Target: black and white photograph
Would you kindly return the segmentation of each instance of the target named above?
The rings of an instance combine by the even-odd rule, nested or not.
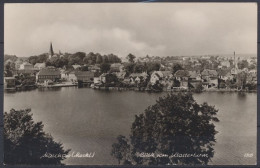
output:
[[[4,3],[4,29],[3,110],[4,165],[26,166],[53,165],[130,165],[134,166],[193,165],[257,165],[257,3],[207,3],[203,2],[191,3],[161,2],[143,3],[83,3]]]

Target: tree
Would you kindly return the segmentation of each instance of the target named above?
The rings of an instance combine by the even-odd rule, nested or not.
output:
[[[130,144],[129,146],[128,141],[126,137],[121,135],[120,134],[117,138],[117,143],[114,143],[112,146],[112,148],[111,155],[117,159],[118,160],[118,164],[120,164],[121,160],[127,160],[127,156],[129,155],[130,149]]]
[[[168,165],[166,164],[175,165],[173,164],[182,165],[190,165],[201,164],[206,165],[213,156],[214,154],[214,144],[216,141],[215,136],[216,132],[214,123],[219,121],[216,115],[218,111],[214,107],[207,104],[208,103],[199,104],[195,101],[191,93],[180,92],[177,94],[171,93],[164,97],[162,97],[157,100],[156,104],[148,107],[143,114],[138,115],[135,116],[135,120],[132,125],[130,136],[130,158],[127,158],[127,161],[134,165]],[[137,153],[163,154],[168,157],[138,157]],[[181,154],[202,154],[198,157],[173,157],[176,153]]]
[[[239,69],[241,69],[248,68],[248,64],[247,60],[243,60],[237,63]]]
[[[175,65],[174,64],[172,68],[172,72],[174,75],[176,71],[177,72],[179,70],[183,70],[183,68],[180,64],[176,64]]]
[[[237,81],[236,79],[237,82],[236,83],[238,88],[243,89],[245,88],[247,78],[247,74],[246,73],[242,71],[243,72],[238,73],[237,76]]]
[[[44,125],[40,122],[34,122],[32,116],[30,109],[22,110],[18,110],[11,109],[9,113],[5,112],[4,115],[4,142],[5,146],[4,151],[4,160],[6,164],[28,164],[32,165],[43,164],[61,164],[61,161],[65,159],[65,157],[69,152],[69,150],[64,150],[62,144],[54,141],[51,135],[45,133],[43,130]],[[55,155],[60,155],[57,157],[43,157],[47,153]]]
[[[134,67],[134,72],[137,73],[141,73],[145,71],[145,66],[143,64],[139,63],[140,64],[136,64]]]
[[[105,55],[103,57],[103,63],[108,63],[108,57],[109,56]]]
[[[98,54],[96,59],[96,63],[99,64],[101,64],[103,61],[103,59],[101,55],[99,54]]]
[[[106,63],[103,63],[100,65],[100,69],[101,73],[107,73],[110,69],[110,64]]]
[[[135,56],[134,55],[130,53],[130,54],[127,55],[127,58],[130,63],[134,63],[134,59],[137,57]]]
[[[146,65],[146,69],[148,73],[154,71],[159,71],[160,67],[160,63],[158,63],[148,62]]]
[[[126,73],[129,75],[130,74],[134,72],[135,64],[133,63],[127,63],[125,66]]]
[[[194,91],[194,92],[199,93],[201,93],[203,90],[203,86],[201,82],[199,84],[195,86]]]

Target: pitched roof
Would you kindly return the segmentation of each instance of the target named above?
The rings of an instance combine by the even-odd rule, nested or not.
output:
[[[132,77],[139,77],[144,76],[142,77],[147,77],[148,75],[148,74],[144,72],[142,73],[133,73],[129,76]]]
[[[79,65],[73,65],[71,66],[75,69],[82,67]]]
[[[186,70],[177,70],[179,71],[175,72],[174,76],[177,77],[189,77],[190,75],[188,71]]]
[[[161,71],[161,73],[162,73],[164,77],[172,75],[172,72],[170,71]]]
[[[25,62],[21,65],[33,65],[28,62]]]
[[[94,78],[94,72],[88,71],[76,71],[75,74],[77,76],[88,76],[92,77],[93,76]]]
[[[220,76],[225,76],[231,71],[229,70],[222,70],[224,69],[220,70],[219,69],[218,74]]]
[[[33,66],[38,68],[42,67],[45,67],[47,65],[44,63],[37,63]]]
[[[218,74],[216,70],[204,69],[201,73],[201,75],[206,76],[217,76]]]
[[[199,74],[195,71],[189,71],[189,77],[192,78],[196,78]]]
[[[39,75],[45,75],[49,76],[54,75],[60,75],[60,71],[58,69],[50,68],[44,68],[40,70],[38,74]]]

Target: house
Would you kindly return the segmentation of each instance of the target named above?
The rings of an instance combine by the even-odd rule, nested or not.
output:
[[[185,70],[177,70],[179,71],[175,72],[174,76],[176,80],[180,80],[179,81],[183,80],[187,80],[187,82],[190,76],[189,71]]]
[[[84,83],[92,83],[94,79],[94,72],[88,71],[77,71],[75,72],[75,76],[76,76],[78,81],[82,81]]]
[[[162,81],[160,82],[164,83],[169,80],[173,79],[173,76],[171,71],[154,71],[151,75],[150,82],[153,86],[157,81]]]
[[[230,71],[228,70],[219,70],[218,73],[218,78],[225,81],[230,80],[234,79],[233,78],[233,76],[232,76]]]
[[[45,68],[41,69],[37,74],[36,77],[36,81],[40,83],[47,81],[51,81],[54,82],[60,79],[61,79],[61,75],[60,70],[59,70],[55,68]]]
[[[4,77],[4,88],[11,88],[15,87],[15,78],[13,77]]]
[[[77,80],[77,78],[75,74],[75,71],[67,71],[61,70],[61,78],[64,80],[71,82],[76,82]]]
[[[204,69],[201,73],[201,75],[202,79],[207,80],[210,78],[215,78],[219,75],[218,74],[216,70]]]
[[[72,65],[73,69],[76,70],[80,69],[81,67],[81,65]]]
[[[185,70],[177,70],[179,71],[175,72],[174,76],[176,80],[178,80],[180,83],[180,87],[183,88],[188,88],[189,84],[188,86],[189,83],[188,82],[190,76],[189,71]]]
[[[21,64],[19,69],[22,70],[30,70],[34,69],[33,65],[27,62],[25,62]]]
[[[15,68],[16,70],[20,69],[20,65],[23,64],[23,60],[18,58],[15,62]]]
[[[201,77],[200,73],[199,73],[196,71],[188,71],[189,73],[189,80],[192,81],[201,81]]]
[[[43,68],[46,68],[46,63],[36,63],[34,66],[35,69],[39,70]]]
[[[141,81],[145,81],[147,79],[148,75],[146,72],[141,72],[143,73],[134,73],[130,74],[129,78],[132,84],[136,83],[140,83]]]
[[[88,68],[88,70],[95,73],[100,71],[100,67],[97,65],[90,65]]]
[[[101,83],[101,78],[99,77],[94,77],[94,85],[100,85]]]
[[[114,73],[117,77],[119,80],[124,80],[125,76],[126,76],[126,72],[121,72],[123,71],[119,72],[116,72]]]
[[[246,82],[248,83],[252,83],[257,84],[257,75],[252,73],[250,74],[248,74],[247,77]]]
[[[203,80],[203,84],[205,89],[213,88],[217,88],[218,86],[218,72],[215,70],[205,69],[201,72],[201,76]]]
[[[110,70],[112,72],[120,72],[124,71],[124,66],[120,63],[113,63],[112,65],[111,63]]]
[[[16,70],[15,73],[17,76],[23,77],[27,77],[31,76],[31,77],[36,75],[36,71],[33,69],[18,69],[20,70]]]
[[[230,67],[230,63],[227,59],[226,61],[223,61],[219,64],[223,67],[229,68]]]

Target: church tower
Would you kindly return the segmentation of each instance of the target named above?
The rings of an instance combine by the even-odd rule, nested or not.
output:
[[[54,54],[53,48],[52,45],[52,41],[50,44],[49,55],[49,60]]]

